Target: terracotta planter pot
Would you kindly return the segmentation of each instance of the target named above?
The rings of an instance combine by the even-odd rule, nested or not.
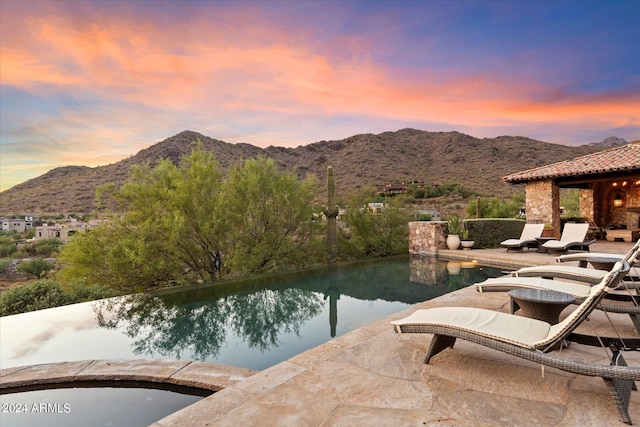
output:
[[[546,228],[543,230],[542,237],[554,237],[554,228]]]

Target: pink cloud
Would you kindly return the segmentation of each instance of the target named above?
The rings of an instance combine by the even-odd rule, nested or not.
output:
[[[77,100],[77,106],[62,105],[55,114],[21,130],[25,141],[48,141],[54,148],[25,146],[26,159],[38,151],[45,162],[55,152],[60,164],[101,164],[114,161],[149,145],[149,129],[166,137],[185,129],[217,129],[214,137],[266,146],[304,144],[321,139],[350,136],[351,129],[334,123],[337,116],[370,124],[359,129],[366,133],[378,123],[403,126],[407,123],[427,123],[454,130],[475,129],[479,135],[514,125],[517,129],[599,127],[603,129],[640,125],[640,115],[637,94],[611,93],[605,96],[587,95],[549,86],[535,72],[515,74],[504,57],[492,62],[491,70],[437,62],[422,66],[380,62],[379,57],[393,54],[393,49],[402,49],[396,27],[412,24],[382,14],[367,17],[367,33],[324,33],[318,38],[320,28],[291,18],[284,24],[247,3],[204,2],[187,20],[164,15],[162,11],[137,10],[137,2],[97,2],[102,11],[95,11],[96,3],[60,2],[11,2],[9,7],[3,5],[2,48],[0,52],[0,79],[3,86],[16,88],[47,99],[63,96]],[[447,49],[430,37],[419,47],[438,59],[438,49]],[[532,52],[523,52],[516,60],[536,61]],[[349,17],[337,18],[336,27],[347,26]],[[443,21],[433,17],[434,32]],[[294,128],[305,122],[306,134]],[[339,128],[344,134],[330,134]],[[95,156],[92,152],[114,154]]]
[[[493,122],[499,118],[518,120],[574,120],[607,112],[611,125],[622,123],[621,117],[637,118],[637,107],[623,100],[580,99],[568,99],[560,105],[547,102],[535,103],[535,90],[525,88],[533,83],[510,81],[499,74],[488,77],[468,72],[447,77],[448,70],[421,70],[407,80],[402,79],[404,70],[372,62],[362,54],[363,39],[341,36],[340,43],[330,45],[335,50],[313,50],[303,42],[311,37],[302,27],[283,29],[261,20],[250,9],[225,18],[227,25],[218,27],[205,17],[188,22],[172,22],[170,29],[137,16],[126,19],[117,14],[86,20],[51,10],[47,16],[27,17],[3,49],[1,77],[4,84],[42,93],[71,93],[79,97],[97,97],[111,101],[158,107],[168,111],[196,109],[243,111],[273,111],[285,114],[306,113],[334,115],[339,114],[365,114],[407,120],[427,119],[441,122],[479,124],[483,121]],[[370,35],[365,45],[375,44],[377,35]],[[241,31],[228,32],[236,24]]]

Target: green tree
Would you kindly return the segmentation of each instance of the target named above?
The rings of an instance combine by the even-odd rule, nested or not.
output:
[[[104,204],[121,207],[125,213],[102,224],[88,233],[83,233],[69,242],[62,251],[60,259],[64,266],[60,274],[61,279],[70,282],[82,280],[88,283],[106,284],[121,289],[143,290],[183,280],[212,280],[219,271],[223,223],[218,216],[219,194],[222,181],[222,170],[212,154],[197,148],[182,160],[181,165],[177,167],[167,160],[160,162],[154,169],[147,165],[133,167],[131,177],[121,190],[110,192],[117,202]]]
[[[224,265],[230,273],[237,275],[260,273],[300,266],[318,262],[320,255],[318,242],[315,238],[320,231],[318,221],[313,221],[314,213],[319,213],[319,207],[314,207],[313,201],[318,191],[318,182],[313,176],[299,181],[296,172],[279,172],[274,162],[263,157],[246,160],[243,165],[233,167],[222,190],[225,222],[228,228],[228,240],[225,249]]]
[[[480,218],[512,218],[517,217],[521,207],[524,205],[524,199],[520,196],[515,196],[509,201],[505,201],[501,200],[496,197],[486,198],[479,198]],[[467,217],[471,218],[475,218],[478,205],[478,201],[474,199],[468,203],[466,210]]]
[[[350,199],[346,213],[347,229],[340,229],[341,239],[339,239],[340,255],[345,258],[381,257],[406,253],[408,249],[408,218],[405,212],[398,205],[402,202],[391,199],[378,214],[368,208],[368,199],[359,194]]]
[[[108,191],[117,202],[102,203],[102,206],[119,207],[124,212],[87,233],[83,233],[70,241],[64,248],[59,258],[64,267],[58,277],[68,283],[80,281],[91,284],[104,284],[123,290],[141,291],[173,283],[214,280],[221,277],[268,271],[300,264],[309,260],[306,250],[314,247],[313,199],[315,195],[315,180],[299,181],[294,173],[279,173],[273,162],[263,159],[246,161],[244,166],[235,166],[226,180],[213,154],[197,147],[176,166],[166,160],[154,167],[134,167],[130,180],[119,190]]]
[[[561,189],[560,196],[560,205],[565,208],[565,217],[580,217],[580,199],[579,201],[580,194],[578,189]]]

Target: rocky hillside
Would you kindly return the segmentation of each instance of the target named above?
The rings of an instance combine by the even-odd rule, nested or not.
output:
[[[627,141],[625,139],[612,136],[612,137],[605,138],[603,141],[599,142],[593,142],[588,144],[588,145],[597,147],[606,148],[618,146],[627,144]]]
[[[183,155],[191,151],[193,141],[200,140],[204,148],[213,151],[222,165],[227,167],[240,160],[263,155],[273,158],[281,168],[288,169],[297,168],[300,174],[313,173],[324,183],[327,165],[334,166],[337,195],[341,197],[357,190],[396,181],[408,181],[415,180],[438,184],[456,182],[487,196],[509,197],[523,188],[504,184],[500,178],[508,174],[602,150],[602,147],[585,145],[576,147],[548,143],[523,137],[505,136],[488,139],[480,139],[457,132],[429,132],[411,129],[376,134],[362,134],[335,141],[322,141],[295,148],[271,147],[264,149],[247,144],[231,144],[189,131],[182,132],[117,163],[93,168],[77,166],[60,167],[0,193],[0,216],[27,214],[43,215],[66,213],[91,213],[96,186],[111,182],[122,184],[126,179],[133,164],[155,163],[162,159],[169,159],[175,163]]]

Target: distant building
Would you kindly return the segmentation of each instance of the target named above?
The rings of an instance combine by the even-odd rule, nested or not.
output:
[[[374,203],[368,203],[368,206],[367,206],[370,211],[374,213],[382,213],[382,212],[384,209],[384,203],[376,202],[372,202]]]
[[[401,183],[403,184],[388,184],[381,186],[376,187],[376,193],[380,195],[391,196],[399,194],[403,194],[407,192],[408,184]]]
[[[24,233],[27,228],[27,222],[23,219],[2,219],[2,230],[7,231],[14,231],[20,233]]]
[[[35,229],[35,240],[38,240],[52,238],[59,238],[61,241],[66,243],[72,236],[79,232],[90,230],[92,225],[86,222],[74,221],[69,224],[58,224],[37,226]]]
[[[29,215],[25,215],[26,229],[31,228],[35,226],[36,222],[37,222],[41,219],[40,218],[39,216]]]

